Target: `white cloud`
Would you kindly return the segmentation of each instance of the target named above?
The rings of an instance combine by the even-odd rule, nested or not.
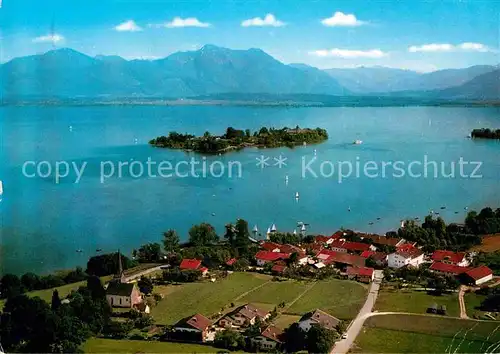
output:
[[[492,50],[483,44],[480,43],[466,42],[461,44],[460,43],[459,47],[464,50],[474,51],[485,52],[490,51]]]
[[[124,22],[114,27],[114,28],[116,31],[125,32],[133,32],[142,31],[142,28],[135,23],[136,22],[132,20],[128,20]]]
[[[245,20],[241,22],[241,26],[244,27],[250,27],[254,26],[259,27],[266,26],[277,27],[281,27],[286,25],[287,24],[279,20],[272,14],[265,14],[267,15],[263,18],[257,17]]]
[[[47,35],[34,38],[32,41],[32,42],[37,43],[48,42],[57,43],[64,40],[64,38],[62,35],[56,34],[51,34]]]
[[[366,24],[366,22],[358,20],[354,14],[345,14],[342,12],[335,12],[332,17],[326,18],[321,21],[322,24],[329,27],[342,26],[347,26],[351,27],[356,26],[360,26],[364,24]]]
[[[492,51],[492,49],[483,44],[479,43],[466,42],[456,45],[447,43],[437,44],[435,43],[431,44],[427,44],[419,46],[409,46],[408,51],[412,53],[421,52],[441,52],[464,51],[472,51],[485,52]]]
[[[373,49],[364,51],[360,50],[354,50],[334,48],[332,49],[317,50],[309,52],[310,55],[321,57],[327,57],[350,58],[373,58],[371,59],[381,58],[386,56],[389,54],[384,52],[379,49]]]
[[[187,18],[175,17],[172,21],[160,24],[149,24],[149,27],[162,28],[160,27],[171,28],[194,27],[204,28],[212,26],[210,25],[212,24],[199,21],[197,18],[191,17]]]

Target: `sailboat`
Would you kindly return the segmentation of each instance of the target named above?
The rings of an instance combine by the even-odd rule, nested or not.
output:
[[[297,199],[299,199],[299,192],[296,192],[295,197]]]
[[[3,194],[3,183],[0,179],[0,196],[4,195]]]
[[[276,232],[277,230],[277,228],[275,224],[273,223],[270,230],[272,232]]]

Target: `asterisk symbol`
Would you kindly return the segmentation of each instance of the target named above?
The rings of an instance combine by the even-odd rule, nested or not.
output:
[[[281,168],[288,165],[286,163],[287,158],[280,155],[278,158],[274,157],[275,162],[276,161],[274,165],[279,167],[280,168]]]
[[[266,166],[269,166],[269,163],[267,162],[269,159],[269,157],[264,157],[266,156],[262,155],[261,156],[256,158],[257,162],[258,161],[256,165],[258,166],[256,167],[261,167],[262,169]]]

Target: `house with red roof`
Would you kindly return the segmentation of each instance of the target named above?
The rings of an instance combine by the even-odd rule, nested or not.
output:
[[[280,260],[284,260],[289,258],[290,254],[278,252],[266,251],[263,250],[256,253],[255,257],[256,261],[259,266],[263,266],[267,263],[271,263]]]
[[[208,272],[208,268],[204,267],[201,267],[201,260],[193,259],[183,259],[181,262],[180,267],[179,265],[180,270],[198,270],[203,274],[201,275],[206,276]]]
[[[177,340],[194,341],[206,342],[213,341],[215,337],[215,331],[213,330],[212,323],[209,319],[204,316],[200,314],[196,314],[190,317],[185,318],[176,323],[172,328],[171,338],[172,337]]]
[[[406,266],[419,267],[424,261],[424,253],[418,248],[414,246],[409,244],[405,244],[404,246],[397,248],[396,252],[389,254],[388,259],[388,266],[391,268],[400,268]]]
[[[375,245],[387,246],[391,246],[396,247],[403,245],[406,241],[405,239],[401,238],[393,238],[374,234],[370,234],[358,233],[358,237],[359,236],[363,239],[368,239],[372,241]]]
[[[339,267],[343,267],[347,265],[361,267],[365,266],[365,258],[355,255],[348,254],[344,252],[339,252],[328,250],[322,250],[317,256],[319,262],[325,265],[329,265],[333,264]]]
[[[458,265],[440,262],[434,262],[429,268],[430,271],[450,276],[457,276],[469,270],[469,268],[465,267],[458,266]]]
[[[368,258],[372,258],[378,266],[384,266],[387,264],[388,258],[388,254],[382,252],[370,251],[363,251],[360,256],[367,259]]]
[[[287,268],[287,266],[286,265],[276,264],[272,267],[271,271],[276,274],[283,274]]]
[[[248,303],[240,307],[224,316],[218,323],[220,327],[225,328],[234,328],[247,327],[250,325],[254,325],[257,319],[263,322],[271,316],[270,312],[264,309],[259,308],[252,304]]]
[[[234,262],[235,264],[237,260],[236,258],[233,258],[229,259],[227,262],[226,260],[226,265],[230,266],[234,265]]]
[[[285,340],[285,335],[284,331],[272,325],[263,330],[261,334],[250,339],[251,343],[260,351],[273,351],[281,347]]]
[[[493,277],[493,273],[491,269],[486,266],[483,265],[478,267],[470,269],[464,273],[461,277],[467,284],[475,285],[479,285],[491,280]]]
[[[274,252],[281,252],[280,249],[280,244],[268,241],[263,241],[260,246],[265,250],[267,251]]]
[[[375,251],[376,247],[372,245],[366,243],[356,242],[352,242],[340,239],[330,243],[329,248],[334,251],[347,253],[347,252],[360,254],[364,251]]]
[[[374,270],[373,268],[365,267],[352,267],[348,266],[346,271],[348,279],[355,280],[359,280],[357,281],[368,283],[374,280]]]
[[[452,264],[461,267],[465,267],[469,266],[469,262],[466,257],[466,252],[456,252],[444,250],[436,250],[431,257],[434,262],[439,262],[443,263]]]

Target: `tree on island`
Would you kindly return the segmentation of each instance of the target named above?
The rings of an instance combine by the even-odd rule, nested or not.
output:
[[[189,241],[195,246],[205,246],[210,245],[216,243],[219,239],[217,235],[213,226],[207,223],[200,223],[202,224],[192,226],[189,232]]]
[[[179,249],[180,239],[178,235],[175,230],[171,229],[169,229],[169,230],[163,233],[163,238],[164,236],[163,243],[165,252],[170,253],[174,253],[178,251]]]

